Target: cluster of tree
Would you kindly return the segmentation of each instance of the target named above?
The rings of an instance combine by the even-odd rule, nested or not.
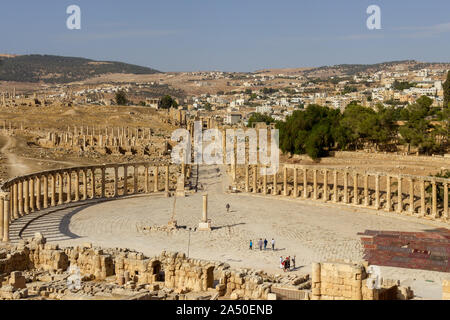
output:
[[[265,86],[262,90],[262,93],[266,95],[272,94],[278,92],[278,89],[271,88],[267,88]]]
[[[266,114],[258,113],[254,113],[249,119],[248,123],[248,127],[252,127],[253,125],[253,123],[263,122],[267,124],[274,123],[275,121],[272,117]]]
[[[447,78],[443,85],[444,95],[444,108],[450,108],[450,70],[447,75]]]
[[[176,108],[178,105],[177,101],[169,95],[166,95],[160,99],[158,103],[159,108],[166,109],[168,109],[172,107]]]
[[[342,94],[353,93],[353,92],[357,92],[359,90],[354,86],[352,86],[346,85],[343,90]]]
[[[416,84],[408,82],[407,81],[403,82],[396,80],[395,80],[392,86],[393,89],[397,90],[402,91],[406,89],[410,89],[411,87],[415,87],[416,85]]]
[[[295,154],[307,154],[314,159],[325,156],[332,150],[356,150],[368,147],[374,147],[378,150],[395,150],[398,144],[403,144],[409,148],[414,147],[421,153],[429,154],[436,153],[444,153],[449,147],[449,140],[450,136],[449,123],[450,115],[448,109],[430,108],[433,102],[430,98],[423,96],[413,104],[403,108],[385,107],[380,104],[374,109],[359,105],[355,102],[349,104],[343,113],[338,110],[317,105],[310,105],[303,111],[296,111],[283,122],[278,122],[277,126],[280,131],[280,147],[283,152],[289,152]]]
[[[121,91],[116,92],[115,96],[115,100],[117,104],[118,105],[123,106],[128,104],[128,102],[129,102],[125,92],[123,90],[119,90]]]

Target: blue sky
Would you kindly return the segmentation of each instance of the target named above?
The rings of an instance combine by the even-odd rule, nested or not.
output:
[[[2,0],[0,6],[0,53],[30,54],[35,53],[85,57],[94,59],[122,61],[156,68],[162,71],[191,71],[202,70],[253,71],[264,68],[301,67],[329,65],[345,63],[373,63],[396,60],[413,59],[434,62],[450,62],[450,1],[446,0],[282,0],[275,1],[259,0],[131,0],[125,1],[107,0]],[[73,3],[80,6],[82,15],[81,30],[67,30],[66,25],[66,8]],[[373,3],[381,7],[381,30],[368,30],[366,26],[366,8]]]

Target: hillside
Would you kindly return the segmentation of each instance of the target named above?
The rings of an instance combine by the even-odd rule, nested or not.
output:
[[[420,62],[412,60],[405,60],[403,61],[395,61],[372,64],[345,64],[330,66],[326,66],[307,68],[302,68],[268,69],[258,71],[255,73],[268,74],[277,74],[282,73],[288,75],[302,75],[311,78],[327,78],[333,76],[353,76],[359,73],[367,73],[372,74],[384,70],[396,71],[401,70],[419,70],[423,68],[435,68],[437,67],[445,69],[450,68],[450,63],[436,63]]]
[[[57,83],[66,83],[76,81],[80,81],[97,76],[113,73],[140,74],[153,74],[160,72],[150,68],[118,62],[106,61],[96,61],[83,58],[46,55],[36,55],[6,56],[4,55],[0,57],[0,81],[36,82]]]

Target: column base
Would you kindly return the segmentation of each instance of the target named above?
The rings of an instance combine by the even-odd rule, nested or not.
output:
[[[207,221],[209,222],[200,222],[197,230],[200,231],[210,231],[212,230],[211,225],[211,221]]]

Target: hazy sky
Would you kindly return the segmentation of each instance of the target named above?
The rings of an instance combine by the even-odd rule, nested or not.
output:
[[[450,0],[286,0],[129,0],[125,1],[111,0],[0,0],[0,53],[30,54],[35,53],[85,57],[94,59],[122,61],[151,67],[164,71],[187,71],[204,70],[249,71],[266,68],[320,66],[347,63],[373,63],[385,61],[412,59],[434,62],[450,62]],[[66,26],[66,8],[73,3],[81,7],[81,30],[68,30]],[[380,5],[382,30],[370,30],[366,27],[367,7],[373,4]]]

